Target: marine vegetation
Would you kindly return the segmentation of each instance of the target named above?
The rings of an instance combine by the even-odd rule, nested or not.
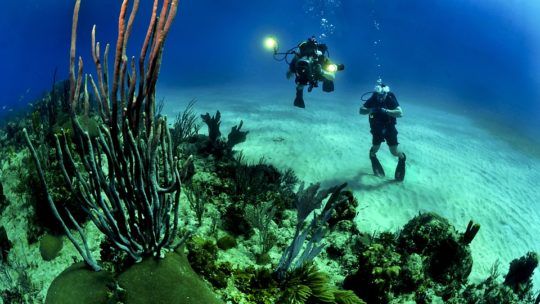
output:
[[[73,21],[70,60],[70,77],[69,112],[74,134],[67,135],[65,131],[55,137],[57,158],[66,183],[82,204],[91,220],[117,249],[126,253],[137,262],[148,256],[162,256],[162,250],[173,245],[178,227],[178,211],[181,182],[179,161],[172,153],[172,143],[166,119],[155,115],[155,88],[161,64],[161,57],[164,43],[177,11],[178,1],[163,2],[162,18],[157,18],[157,0],[139,61],[140,78],[137,82],[134,57],[129,64],[125,54],[139,2],[135,0],[127,25],[125,21],[128,1],[123,2],[120,14],[118,39],[111,87],[108,86],[108,68],[102,68],[100,46],[96,39],[95,26],[92,32],[92,54],[97,71],[98,80],[97,85],[91,77],[85,76],[83,85],[83,60],[79,58],[77,74],[75,68],[77,26],[80,4],[80,0],[75,5]],[[83,241],[79,244],[69,230],[49,192],[40,161],[25,129],[25,135],[43,187],[47,194],[47,200],[56,218],[61,222],[67,236],[75,246],[87,265],[96,271],[101,269],[89,250],[85,235],[68,209],[68,219],[77,229]],[[89,106],[88,83],[89,78],[98,101],[100,123],[98,132],[93,136],[82,125],[77,113],[82,104],[86,114]],[[109,49],[107,45],[104,56],[106,67]],[[78,166],[76,162],[77,155],[83,166]],[[127,68],[128,63],[132,68],[131,75]]]
[[[357,222],[362,205],[345,182],[330,184],[324,181],[306,184],[290,169],[277,167],[261,155],[248,157],[240,151],[249,134],[241,120],[225,135],[221,130],[221,111],[199,115],[192,100],[170,125],[156,103],[156,86],[165,50],[164,45],[178,10],[178,0],[154,0],[146,35],[139,57],[127,57],[127,48],[140,0],[122,0],[119,18],[119,31],[109,74],[110,45],[102,46],[93,27],[91,55],[96,71],[95,77],[84,73],[83,59],[77,58],[76,39],[81,0],[76,0],[72,26],[69,80],[53,84],[52,89],[25,118],[5,125],[2,131],[0,152],[11,160],[2,161],[2,175],[16,176],[17,182],[3,178],[0,182],[0,214],[12,220],[0,226],[0,295],[4,303],[114,303],[271,304],[500,303],[540,303],[540,297],[534,294],[531,278],[538,265],[538,254],[533,252],[512,261],[504,278],[500,276],[497,264],[485,280],[476,283],[469,280],[473,262],[470,245],[481,231],[481,225],[471,220],[464,232],[459,232],[446,218],[434,213],[419,213],[398,232],[382,232],[371,235],[359,230]],[[25,220],[24,236],[18,239],[10,234],[15,222]],[[30,276],[37,273],[50,279],[45,284]],[[25,166],[28,158],[34,163]]]
[[[92,29],[92,57],[97,70],[97,83],[91,76],[83,75],[83,60],[79,57],[77,72],[75,63],[78,19],[81,1],[77,0],[74,9],[71,41],[68,110],[71,130],[61,128],[59,134],[54,134],[55,152],[65,183],[95,226],[105,235],[106,242],[138,264],[128,268],[117,278],[128,291],[125,299],[127,303],[147,302],[142,295],[138,296],[132,294],[141,292],[137,280],[130,279],[134,272],[136,277],[147,271],[144,265],[152,268],[155,262],[145,258],[165,258],[152,273],[162,271],[161,277],[169,273],[166,265],[180,266],[183,260],[172,253],[165,254],[184,243],[189,233],[177,239],[181,182],[183,168],[171,149],[173,145],[166,117],[159,116],[156,112],[155,89],[161,65],[164,43],[178,9],[178,0],[164,1],[159,12],[158,0],[154,2],[152,16],[138,62],[138,71],[135,58],[128,62],[126,50],[140,2],[135,0],[128,18],[129,1],[123,1],[119,18],[119,30],[112,78],[108,73],[108,60],[109,46],[101,53],[100,43],[96,41],[96,29]],[[51,193],[39,156],[26,129],[24,134],[49,206],[55,217],[61,224],[65,233],[83,259],[86,266],[97,272],[103,267],[94,257],[89,247],[87,235],[70,210],[64,207],[67,216],[61,215]],[[81,281],[70,276],[91,278],[95,276],[104,276],[99,280],[103,286],[90,289],[104,290],[109,280],[106,270],[94,275],[85,273],[85,268],[76,265],[55,279],[48,293],[46,303],[59,303],[74,301],[73,289],[81,288],[80,293],[89,290]],[[93,94],[97,101],[97,123],[93,129],[82,122],[89,114],[89,82],[93,90]],[[175,295],[181,298],[190,298],[198,285],[196,276],[191,278],[189,267],[180,274],[187,277],[180,284],[192,283],[187,290]],[[203,285],[199,293],[201,300],[215,298]],[[103,300],[81,296],[77,301],[95,303]],[[65,222],[71,223],[76,229],[81,239],[76,239]]]

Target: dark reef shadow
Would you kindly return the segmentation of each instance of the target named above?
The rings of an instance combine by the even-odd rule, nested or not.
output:
[[[388,177],[380,177],[381,182],[374,185],[366,185],[363,181],[364,177],[369,176],[374,176],[374,174],[360,171],[356,176],[351,179],[334,179],[326,180],[322,183],[323,187],[329,187],[346,182],[348,183],[348,188],[354,191],[372,191],[380,189],[388,186],[392,184],[401,183],[393,179],[389,179]]]

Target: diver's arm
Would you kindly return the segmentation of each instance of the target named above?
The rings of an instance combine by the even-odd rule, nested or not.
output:
[[[396,109],[390,110],[386,109],[385,113],[390,116],[392,117],[399,118],[403,116],[403,112],[401,108],[401,107],[398,106]]]
[[[370,114],[371,111],[372,110],[363,106],[361,108],[360,106],[359,114],[361,115],[365,115]]]

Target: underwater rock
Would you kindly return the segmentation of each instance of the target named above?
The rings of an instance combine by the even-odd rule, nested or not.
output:
[[[427,273],[431,278],[437,282],[444,284],[457,283],[465,283],[472,269],[472,257],[469,246],[461,241],[461,236],[449,222],[448,220],[434,213],[423,213],[413,218],[405,225],[398,238],[398,249],[407,254],[411,254],[416,253],[425,257],[425,262]]]
[[[95,272],[88,268],[81,262],[70,266],[56,277],[49,288],[46,297],[45,304],[86,304],[107,303],[110,296],[110,291],[108,287],[114,282],[111,274],[105,271]]]
[[[124,304],[130,304],[164,303],[171,304],[219,304],[223,302],[218,300],[214,293],[198,275],[194,272],[185,256],[172,251],[162,259],[148,258],[139,263],[132,266],[118,277],[119,284],[125,291],[126,298]]]
[[[0,227],[0,262],[4,262],[7,261],[8,254],[12,247],[12,244],[7,235],[7,233],[5,227],[1,226]]]
[[[53,235],[47,233],[41,238],[39,247],[42,258],[46,261],[50,261],[54,259],[58,256],[60,252],[63,247],[63,240],[61,236],[57,236]]]

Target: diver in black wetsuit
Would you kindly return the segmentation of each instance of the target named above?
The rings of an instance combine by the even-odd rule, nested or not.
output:
[[[386,141],[392,154],[399,158],[397,167],[395,173],[395,179],[399,181],[403,181],[405,176],[405,167],[406,155],[398,149],[398,143],[397,136],[398,132],[396,128],[396,118],[402,117],[403,113],[395,95],[391,92],[389,87],[384,84],[379,80],[372,95],[363,105],[358,112],[362,115],[369,115],[369,120],[372,137],[372,146],[370,150],[370,159],[372,163],[374,174],[378,176],[385,176],[384,171],[379,161],[376,156],[382,142]]]
[[[326,55],[328,51],[326,44],[318,43],[315,37],[311,37],[307,41],[303,42],[298,46],[298,50],[289,65],[289,69],[287,72],[287,78],[290,79],[292,75],[296,75],[295,81],[297,85],[296,88],[296,96],[294,101],[294,105],[301,108],[305,108],[303,97],[303,89],[307,84],[309,93],[314,87],[318,87],[318,82],[323,81],[323,91],[328,92],[332,92],[334,89],[335,72],[343,70],[344,66],[342,65],[336,65],[335,71],[328,71],[322,68],[332,64]]]

